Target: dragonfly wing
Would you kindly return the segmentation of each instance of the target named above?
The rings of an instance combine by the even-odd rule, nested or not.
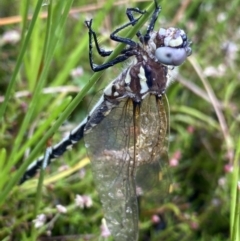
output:
[[[136,174],[136,183],[139,191],[143,196],[142,200],[152,204],[161,203],[168,193],[171,185],[171,176],[169,171],[168,150],[169,126],[169,111],[167,98],[164,94],[161,98],[157,98],[152,94],[142,101],[140,119],[140,133],[138,136],[139,141],[138,148],[138,161],[139,163]]]
[[[91,160],[93,174],[98,192],[103,206],[109,229],[116,240],[137,240],[138,236],[138,211],[137,190],[141,190],[148,199],[151,200],[162,197],[166,194],[169,183],[169,178],[161,181],[161,190],[158,185],[160,178],[168,172],[166,159],[161,159],[164,153],[167,157],[167,141],[169,124],[168,111],[165,107],[164,100],[152,95],[148,95],[141,103],[136,106],[131,99],[124,100],[116,107],[111,110],[111,115],[107,115],[95,126],[85,136],[85,141],[89,156]]]
[[[128,148],[133,145],[133,139],[131,136],[131,131],[133,124],[132,117],[133,113],[132,106],[132,101],[130,99],[121,102],[118,106],[111,110],[111,115],[107,115],[101,122],[85,135],[85,143],[91,162],[93,174],[97,190],[99,194],[103,207],[108,226],[113,236],[116,241],[123,241],[127,240],[132,241],[138,240],[138,206],[137,202],[135,178],[129,174],[129,166],[132,158]]]

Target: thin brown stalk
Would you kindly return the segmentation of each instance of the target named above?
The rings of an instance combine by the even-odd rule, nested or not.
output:
[[[188,58],[188,59],[192,65],[198,75],[204,86],[208,95],[212,105],[214,109],[220,125],[224,139],[225,139],[226,146],[228,154],[234,153],[233,152],[233,142],[229,132],[228,126],[225,119],[224,115],[221,108],[219,106],[219,101],[215,95],[215,94],[212,88],[207,79],[203,74],[203,71],[201,67],[194,56],[192,56]],[[233,155],[229,155],[231,164],[233,161],[234,160],[230,157],[233,157]]]
[[[106,1],[102,1],[95,4],[91,4],[87,5],[77,8],[72,8],[69,13],[70,15],[73,14],[90,12],[91,11],[95,11],[102,8],[104,6],[105,2]],[[21,16],[9,16],[11,17],[0,18],[0,26],[7,25],[15,24],[21,22],[22,20]],[[123,5],[129,2],[129,0],[120,0],[122,1],[118,1],[113,4],[114,6]],[[43,19],[47,18],[47,12],[42,12],[39,17],[42,19]],[[132,0],[131,2],[147,2],[149,1],[143,0]],[[30,20],[32,19],[32,15],[28,15],[28,20]]]

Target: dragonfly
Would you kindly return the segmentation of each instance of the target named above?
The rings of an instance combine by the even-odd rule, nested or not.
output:
[[[161,9],[156,0],[154,0],[155,7],[144,35],[139,30],[136,34],[138,43],[132,39],[119,36],[119,32],[128,27],[133,27],[146,12],[136,8],[129,8],[125,11],[129,21],[109,34],[111,39],[126,45],[119,55],[110,61],[100,65],[95,64],[93,60],[93,41],[99,55],[103,57],[110,56],[113,51],[106,51],[100,47],[96,34],[92,27],[93,20],[84,21],[89,31],[89,59],[92,70],[96,72],[111,68],[117,64],[128,60],[128,66],[103,90],[103,94],[94,106],[87,117],[60,142],[55,146],[47,148],[45,155],[39,158],[29,166],[21,180],[22,183],[36,174],[37,170],[43,166],[45,161],[44,168],[80,140],[84,138],[90,160],[96,187],[100,197],[109,230],[116,241],[134,241],[138,240],[139,207],[137,197],[142,194],[149,200],[159,200],[169,188],[169,182],[163,181],[163,176],[168,174],[168,157],[169,113],[167,99],[165,92],[170,82],[169,73],[174,67],[182,64],[192,52],[189,39],[182,29],[172,27],[168,28],[161,28],[156,32],[154,28]],[[136,12],[141,17],[135,18]]]

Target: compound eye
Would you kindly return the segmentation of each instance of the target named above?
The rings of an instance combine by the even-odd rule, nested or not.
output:
[[[186,59],[188,55],[187,54],[185,49],[183,48],[162,47],[161,47],[160,47],[156,49],[155,55],[156,57],[159,61],[160,62],[166,65],[170,65],[175,66],[181,65]]]

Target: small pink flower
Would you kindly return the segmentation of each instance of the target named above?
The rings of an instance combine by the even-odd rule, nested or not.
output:
[[[234,156],[234,152],[235,151],[231,150],[229,151],[225,154],[225,158],[229,161],[233,160]]]
[[[36,216],[38,217],[32,221],[34,224],[34,226],[36,229],[42,227],[46,221],[46,215],[45,214],[41,214]]]
[[[67,211],[66,207],[65,207],[62,205],[56,205],[56,207],[59,213],[66,213]]]
[[[73,78],[80,77],[82,76],[84,72],[82,67],[78,67],[74,69],[73,70],[72,68],[71,75]]]
[[[193,126],[188,126],[187,128],[187,132],[191,134],[194,133],[195,129]]]
[[[25,113],[27,111],[29,106],[28,106],[26,102],[21,102],[20,106]]]
[[[103,218],[102,220],[102,224],[100,228],[101,228],[101,236],[104,237],[109,237],[111,234],[107,226],[106,220]]]
[[[172,167],[178,166],[180,158],[181,158],[181,151],[179,150],[175,152],[172,157],[169,161],[169,165]]]
[[[222,177],[218,179],[218,185],[223,187],[224,186],[226,185],[226,178],[224,177]]]
[[[177,159],[171,158],[170,161],[170,166],[173,167],[174,167],[178,166],[179,162]]]
[[[83,179],[85,177],[86,173],[85,169],[83,168],[79,170],[79,175],[80,179]]]
[[[61,172],[69,169],[69,166],[67,165],[61,165],[58,169],[59,172]]]
[[[232,165],[228,163],[228,165],[227,163],[224,167],[224,171],[227,173],[229,173],[233,172],[233,166]]]
[[[75,200],[76,205],[81,208],[85,207],[84,206],[84,199],[81,195],[77,194]]]
[[[136,192],[137,196],[142,196],[144,193],[142,188],[138,186],[136,188]]]
[[[190,225],[191,228],[195,230],[197,230],[199,227],[198,223],[194,222],[191,222]]]
[[[2,35],[2,36],[0,40],[1,40],[0,42],[3,44],[7,44],[7,43],[11,44],[15,44],[20,41],[20,38],[21,36],[19,32],[15,30],[10,30],[6,32]]]
[[[83,198],[85,207],[90,208],[93,204],[93,202],[90,196],[84,195]]]
[[[151,218],[152,223],[156,224],[160,223],[161,220],[159,216],[157,215],[153,215]]]
[[[80,207],[81,208],[85,208],[83,207],[90,208],[93,204],[93,202],[90,196],[85,195],[81,195],[83,196],[77,194],[75,200],[76,205]]]

